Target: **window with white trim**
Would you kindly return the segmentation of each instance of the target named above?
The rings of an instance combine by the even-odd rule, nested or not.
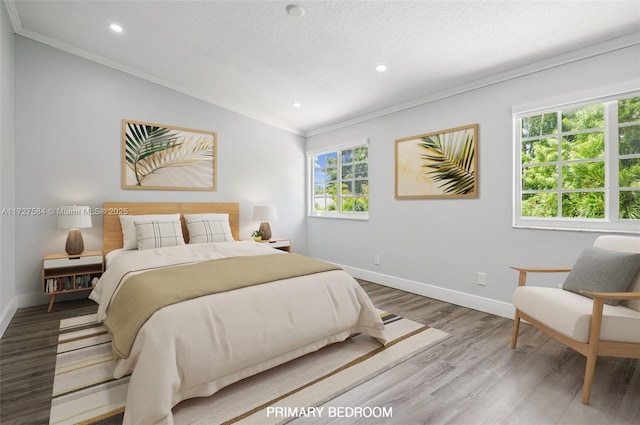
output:
[[[514,226],[587,230],[640,232],[640,90],[621,94],[514,114],[514,125],[516,148],[516,171],[514,221]]]
[[[363,219],[368,219],[369,201],[368,154],[368,144],[366,140],[358,142],[346,144],[322,150],[307,152],[310,187],[309,215],[325,217]]]

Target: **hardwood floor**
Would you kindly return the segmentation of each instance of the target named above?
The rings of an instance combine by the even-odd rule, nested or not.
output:
[[[512,321],[507,319],[361,281],[363,286],[377,307],[450,333],[450,337],[401,364],[328,402],[324,406],[371,407],[392,407],[393,417],[383,420],[369,418],[329,419],[296,419],[294,424],[482,424],[640,424],[640,360],[601,358],[598,363],[590,407],[580,403],[585,358],[526,324],[522,324],[517,350],[509,349]],[[18,310],[0,343],[0,424],[47,424],[54,369],[57,333],[60,319],[95,312],[96,305],[88,299],[55,304],[53,313],[46,314],[46,305]]]
[[[52,313],[47,313],[47,304],[18,310],[0,341],[0,424],[27,424],[31,425],[48,424],[55,365],[56,350],[60,319],[88,314],[97,311],[97,305],[92,301],[86,299],[81,300],[55,303]]]

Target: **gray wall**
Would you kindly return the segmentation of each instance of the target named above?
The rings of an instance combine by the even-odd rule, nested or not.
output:
[[[15,168],[14,164],[15,150],[15,115],[14,111],[15,97],[15,39],[4,2],[0,6],[0,208],[13,205],[14,201]],[[2,335],[9,323],[16,309],[15,294],[15,236],[14,229],[15,221],[12,216],[4,214],[0,217],[0,335]]]
[[[272,224],[273,235],[292,238],[292,250],[304,253],[306,249],[304,206],[304,138],[286,132],[138,78],[24,38],[16,36],[16,206],[46,208],[72,204],[100,207],[104,201],[150,201],[241,202],[241,238],[248,239],[259,224],[251,221],[254,204],[267,203],[277,206],[278,220]],[[121,123],[123,118],[214,131],[218,137],[218,190],[214,192],[129,190],[121,190]],[[19,306],[46,302],[48,298],[40,295],[41,257],[47,253],[63,251],[66,232],[57,228],[54,215],[16,217],[16,291]],[[102,217],[93,217],[93,228],[83,230],[86,249],[102,249]]]
[[[511,316],[510,297],[517,283],[517,273],[508,267],[512,265],[553,266],[570,266],[583,247],[591,244],[598,235],[593,233],[516,229],[512,228],[513,148],[511,106],[635,79],[640,88],[640,46],[635,46],[446,98],[362,123],[308,138],[307,145],[310,150],[364,137],[370,140],[370,220],[366,222],[308,218],[309,255],[344,264],[354,275],[400,288],[498,314]],[[479,198],[464,200],[394,200],[394,171],[395,139],[464,125],[479,123]],[[476,285],[477,271],[486,273],[486,287]],[[375,253],[381,256],[381,265],[372,264]],[[562,283],[564,276],[556,274],[555,279]]]

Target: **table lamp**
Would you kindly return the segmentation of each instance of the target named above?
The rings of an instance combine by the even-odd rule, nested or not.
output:
[[[277,215],[275,206],[254,206],[253,217],[253,221],[261,221],[259,229],[262,233],[263,240],[269,240],[272,236],[269,221],[277,221]]]
[[[84,250],[84,245],[82,235],[80,231],[81,228],[88,228],[92,227],[91,210],[89,206],[72,206],[63,206],[59,207],[57,217],[57,228],[69,229],[68,236],[66,242],[65,249],[68,255],[80,255]]]

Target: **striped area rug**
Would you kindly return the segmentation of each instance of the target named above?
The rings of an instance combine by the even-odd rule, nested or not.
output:
[[[424,350],[428,346],[447,337],[446,333],[386,312],[380,312],[390,343],[383,348],[369,336],[357,335],[344,342],[332,345],[227,387],[209,397],[186,400],[173,408],[175,425],[236,423],[245,424],[275,424],[287,419],[274,415],[275,407],[284,407],[286,412],[300,406],[318,406]],[[95,314],[61,321],[53,391],[50,424],[81,424],[112,425],[121,424],[127,392],[128,377],[117,380],[112,378],[115,364],[111,356],[111,341],[109,335],[96,320]]]

